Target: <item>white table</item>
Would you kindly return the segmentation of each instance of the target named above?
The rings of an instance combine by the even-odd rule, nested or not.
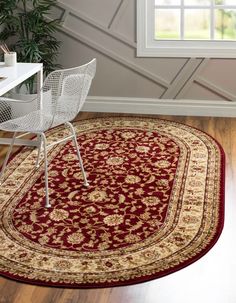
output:
[[[3,62],[0,62],[0,77],[6,77],[0,80],[0,96],[1,96],[9,91],[30,77],[35,74],[37,74],[37,92],[41,99],[41,93],[40,93],[43,82],[43,64],[39,63],[18,63],[14,66],[10,67],[6,66]],[[33,140],[15,139],[15,145],[23,145],[38,146],[38,140]],[[9,144],[10,139],[6,138],[0,138],[0,144]]]
[[[17,63],[15,66],[11,67],[5,66],[4,62],[0,62],[0,76],[2,77],[6,77],[6,79],[0,80],[0,96],[4,94],[33,75],[37,73],[37,82],[38,84],[37,88],[39,92],[40,87],[41,88],[43,80],[43,65],[40,63]]]

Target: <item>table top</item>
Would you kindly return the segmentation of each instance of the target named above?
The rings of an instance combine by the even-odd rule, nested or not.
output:
[[[4,62],[0,62],[0,92],[0,96],[4,94],[24,81],[41,70],[42,70],[44,64],[40,63],[18,63],[14,66],[10,66],[10,67],[5,65]]]

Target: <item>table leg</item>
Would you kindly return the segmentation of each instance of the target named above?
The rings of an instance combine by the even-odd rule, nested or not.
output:
[[[40,101],[39,104],[40,108],[38,109],[42,109],[43,106],[42,102],[43,96],[42,88],[43,84],[43,68],[41,68],[39,72],[38,70],[37,77],[37,91],[38,97]]]

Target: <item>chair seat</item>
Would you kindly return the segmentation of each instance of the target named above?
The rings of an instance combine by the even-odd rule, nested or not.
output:
[[[39,110],[31,112],[30,113],[24,116],[20,117],[10,120],[4,122],[0,124],[0,129],[3,130],[7,131],[24,132],[43,132],[47,129],[50,124],[52,120],[52,115],[50,114],[46,114]]]
[[[46,130],[50,127],[48,126],[54,127],[64,123],[68,121],[68,113],[66,112],[59,112],[53,117],[52,114],[47,114],[43,111],[42,110],[39,110],[31,112],[30,113],[24,116],[20,117],[10,120],[4,122],[0,124],[0,129],[2,130],[14,132],[30,132],[34,133],[47,131]],[[53,126],[52,124],[51,126],[52,121],[53,118]]]

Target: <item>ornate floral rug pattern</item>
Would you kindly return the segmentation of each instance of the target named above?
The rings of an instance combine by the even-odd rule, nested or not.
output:
[[[215,244],[223,228],[224,208],[224,153],[219,144],[207,134],[185,125],[169,121],[147,118],[115,117],[80,121],[75,123],[82,155],[90,186],[84,187],[81,173],[73,145],[70,141],[64,145],[58,145],[49,150],[49,176],[50,196],[52,207],[48,209],[44,208],[44,175],[43,158],[39,170],[35,169],[36,150],[24,148],[11,159],[6,174],[6,178],[0,189],[0,271],[3,276],[30,283],[51,286],[80,287],[104,287],[130,284],[149,280],[169,274],[190,264],[200,258]],[[49,131],[47,135],[49,142],[59,138],[67,131],[60,127]]]

